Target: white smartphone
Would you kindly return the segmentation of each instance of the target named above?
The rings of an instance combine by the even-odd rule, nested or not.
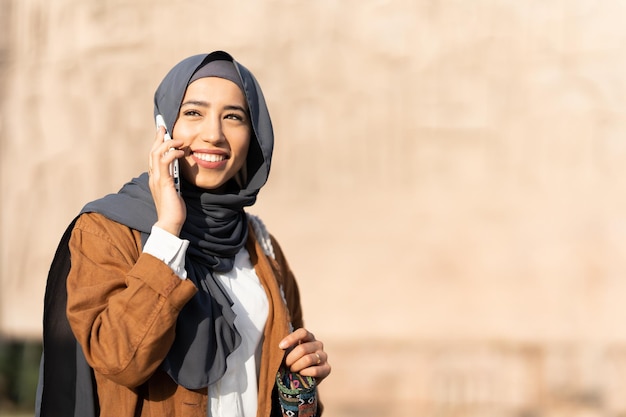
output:
[[[170,165],[170,174],[173,178],[176,191],[180,195],[181,191],[180,190],[180,184],[179,163],[177,158]],[[167,127],[161,114],[156,115],[156,124],[158,129],[162,125],[165,129],[164,141],[172,140]],[[171,151],[174,148],[170,148]]]

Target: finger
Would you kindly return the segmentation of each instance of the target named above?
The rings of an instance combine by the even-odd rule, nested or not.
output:
[[[307,376],[316,378],[318,384],[331,373],[331,365],[327,362],[323,362],[319,365],[305,368],[301,370],[297,371],[291,371],[297,372],[304,376]]]
[[[180,150],[167,150],[154,158],[155,160],[153,167],[151,178],[155,180],[154,183],[159,185],[161,187],[169,188],[170,186],[174,186],[173,169],[172,163],[178,158],[183,157],[184,152]]]
[[[165,130],[163,127],[159,127],[156,132],[155,139],[152,146],[151,150],[151,154],[158,151],[163,147],[166,149],[174,148],[178,148],[183,145],[183,141],[178,140],[174,139],[165,141]]]
[[[307,368],[315,366],[321,364],[321,357],[314,352],[304,356],[299,358],[299,359],[292,363],[287,363],[287,367],[288,366],[292,372],[299,372]]]
[[[162,146],[164,139],[164,134],[165,130],[163,128],[159,127],[156,132],[155,139],[150,151],[149,160],[149,173],[154,173],[158,166],[159,155],[160,153],[160,147]]]
[[[317,351],[302,358],[288,368],[293,372],[301,373],[301,375],[314,377],[320,381],[330,374],[331,370],[331,366],[328,362],[328,357],[326,353],[322,351]]]
[[[303,328],[299,328],[284,338],[279,344],[279,348],[283,349],[287,349],[294,346],[298,344],[304,343],[317,340],[313,334],[307,330]]]
[[[154,154],[157,149],[164,141],[164,137],[165,129],[161,127],[157,127],[155,137],[155,141],[154,141],[150,150],[148,167],[148,174],[152,174],[154,163],[153,164],[154,158]]]
[[[161,143],[155,142],[151,151],[149,165],[150,171],[158,175],[167,177],[170,172],[169,165],[176,159],[184,157],[185,152],[180,149],[176,149],[176,146],[182,146],[183,142],[181,141],[175,141],[173,140],[166,143],[162,142]]]
[[[163,127],[159,127],[156,131],[155,137],[155,141],[154,141],[151,149],[151,153],[155,151],[164,141],[165,130]]]
[[[319,341],[309,342],[295,346],[285,357],[285,364],[290,367],[297,364],[299,369],[314,365],[318,365],[318,359],[321,363],[324,358],[323,349],[324,351],[323,343]]]

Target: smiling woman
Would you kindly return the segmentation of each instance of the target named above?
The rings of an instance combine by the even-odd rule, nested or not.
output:
[[[149,154],[149,170],[122,187],[119,192],[87,204],[64,235],[52,265],[46,293],[44,321],[44,357],[37,414],[124,417],[185,415],[198,417],[223,415],[247,417],[298,413],[298,400],[291,402],[295,386],[285,386],[286,381],[306,381],[307,400],[301,416],[321,415],[315,388],[331,371],[323,344],[304,328],[298,286],[277,241],[268,233],[259,218],[246,214],[245,208],[253,205],[269,174],[273,145],[273,130],[261,89],[252,74],[224,51],[186,58],[168,73],[155,93],[154,114],[163,116],[167,126],[172,126],[172,140],[165,140],[165,129],[159,128]],[[181,167],[181,193],[177,192],[169,166],[177,159]]]

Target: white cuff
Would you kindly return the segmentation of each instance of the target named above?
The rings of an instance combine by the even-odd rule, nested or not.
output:
[[[168,265],[176,275],[183,279],[187,279],[187,273],[185,269],[185,255],[190,241],[180,238],[156,226],[153,226],[150,234],[143,248],[143,252],[151,255],[159,259]]]

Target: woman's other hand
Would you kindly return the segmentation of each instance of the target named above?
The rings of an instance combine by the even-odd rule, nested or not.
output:
[[[150,153],[149,166],[149,185],[155,203],[157,214],[157,221],[155,225],[178,237],[186,217],[186,207],[184,201],[176,191],[174,184],[174,180],[170,172],[170,164],[176,159],[184,156],[184,150],[172,149],[183,145],[182,141],[173,140],[165,142],[164,140],[165,128],[158,128],[155,141]]]
[[[285,359],[285,364],[293,372],[297,372],[304,376],[308,376],[315,377],[319,383],[331,373],[331,367],[328,361],[328,356],[324,349],[323,343],[315,338],[313,334],[304,328],[300,328],[290,334],[281,341],[279,345],[281,349],[289,351]]]

